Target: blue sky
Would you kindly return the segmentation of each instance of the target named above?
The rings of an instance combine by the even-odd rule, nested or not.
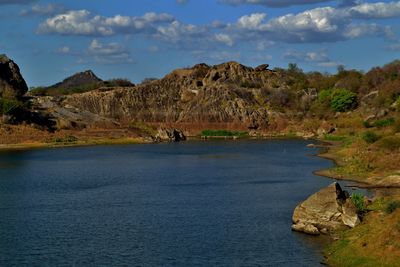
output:
[[[91,69],[102,79],[127,78],[136,83],[148,77],[161,77],[176,68],[191,66],[198,63],[216,64],[232,60],[252,66],[268,62],[272,67],[285,67],[293,61],[306,71],[314,70],[334,72],[339,64],[352,68],[367,70],[374,66],[384,64],[400,57],[400,1],[381,1],[345,0],[339,1],[317,0],[115,0],[0,0],[0,53],[5,53],[18,63],[29,86],[51,85],[76,72]]]

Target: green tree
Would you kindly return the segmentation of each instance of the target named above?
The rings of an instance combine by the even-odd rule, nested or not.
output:
[[[357,95],[354,93],[348,90],[344,89],[337,89],[332,92],[331,106],[332,110],[338,112],[343,112],[348,111],[354,109],[357,105]]]

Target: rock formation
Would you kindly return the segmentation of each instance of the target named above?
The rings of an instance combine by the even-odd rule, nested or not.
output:
[[[162,128],[158,130],[157,133],[153,139],[156,142],[169,141],[176,142],[185,141],[186,139],[186,137],[182,130],[176,129],[168,129]]]
[[[98,115],[118,120],[134,120],[151,123],[184,124],[208,125],[212,124],[239,125],[243,128],[254,129],[264,129],[268,127],[270,115],[266,98],[262,96],[263,92],[274,86],[280,86],[280,80],[277,74],[267,71],[258,71],[235,62],[230,62],[219,65],[211,66],[202,63],[190,68],[175,70],[161,79],[148,83],[144,83],[135,87],[117,88],[110,90],[97,90],[81,94],[69,95],[63,103]]]
[[[293,221],[292,230],[302,232],[313,235],[325,234],[344,226],[353,227],[360,223],[360,221],[357,213],[357,209],[349,197],[347,192],[342,190],[338,183],[334,183],[316,193],[300,204],[295,209],[292,219]]]
[[[22,97],[28,90],[27,85],[20,72],[19,66],[15,63],[5,55],[0,55],[0,98],[8,98],[13,99]]]

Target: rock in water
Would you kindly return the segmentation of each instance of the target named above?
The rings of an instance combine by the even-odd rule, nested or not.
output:
[[[360,221],[357,213],[357,209],[349,197],[347,192],[342,190],[342,189],[338,183],[334,183],[329,186],[319,191],[297,206],[294,211],[292,219],[293,221],[292,230],[302,232],[309,234],[316,235],[337,229],[343,226],[355,227]]]
[[[154,141],[158,142],[167,141],[171,141],[176,142],[185,141],[186,139],[186,137],[182,130],[176,129],[159,129],[155,137],[153,137]]]
[[[0,55],[0,97],[5,98],[10,98],[12,99],[19,98],[25,94],[28,90],[27,85],[20,72],[19,66],[15,63],[5,55]]]

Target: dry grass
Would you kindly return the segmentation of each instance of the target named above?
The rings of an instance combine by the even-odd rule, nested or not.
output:
[[[365,218],[361,225],[349,230],[343,232],[339,240],[334,243],[326,252],[327,259],[326,261],[329,265],[336,266],[361,266],[365,267],[386,266],[392,266],[390,267],[400,266],[400,209],[396,209],[393,213],[389,214],[384,212],[384,207],[388,204],[388,199],[384,199],[378,198],[370,208],[374,208]],[[395,196],[390,199],[400,199],[400,196]]]

